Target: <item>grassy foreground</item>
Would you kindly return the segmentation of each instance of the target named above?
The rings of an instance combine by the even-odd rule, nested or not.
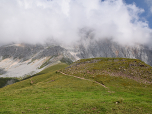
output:
[[[140,61],[136,60],[137,65],[133,61],[135,60],[125,59],[121,62],[113,59],[108,59],[104,64],[102,62],[100,58],[95,60],[91,59],[86,60],[82,60],[73,64],[69,67],[63,63],[56,65],[50,67],[37,74],[31,78],[27,79],[5,87],[0,89],[0,114],[23,114],[21,113],[30,114],[75,114],[73,113],[82,114],[92,114],[96,113],[103,114],[152,114],[152,86],[150,82],[151,77],[152,76],[148,75],[148,80],[145,76],[147,76],[146,72],[143,77],[143,75],[137,75],[138,79],[142,78],[140,81],[135,79],[130,78],[131,75],[127,74],[126,70],[130,69],[139,65],[141,69],[143,68],[148,69],[148,73],[151,73],[152,68]],[[118,69],[128,77],[118,76],[122,74],[116,72]],[[69,75],[79,76],[90,80],[85,80],[74,77]],[[131,67],[131,68],[124,65],[125,60],[132,62],[127,62]],[[93,81],[97,81],[105,85],[108,88],[105,88],[101,85]],[[57,70],[59,70],[67,74],[67,75],[62,74]],[[125,70],[120,70],[120,66],[125,68]],[[107,73],[107,69],[110,72],[109,67],[112,73]],[[111,66],[115,64],[115,68]],[[102,68],[102,63],[105,66]],[[85,62],[87,61],[94,61],[92,62]],[[113,62],[119,62],[116,64]],[[93,65],[93,71],[91,70]],[[88,67],[84,66],[87,65]],[[135,77],[135,75],[132,76]]]

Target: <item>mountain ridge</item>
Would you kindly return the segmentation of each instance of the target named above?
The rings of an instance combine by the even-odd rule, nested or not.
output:
[[[67,46],[59,44],[47,43],[46,45],[44,44],[24,44],[26,43],[17,44],[5,45],[0,47],[0,68],[4,70],[5,71],[4,73],[0,75],[0,77],[22,77],[29,76],[41,71],[44,67],[45,68],[50,65],[53,64],[61,62],[62,58],[68,58],[63,60],[77,61],[75,60],[77,60],[89,58],[104,57],[108,57],[115,58],[119,57],[120,58],[128,58],[139,59],[152,66],[152,59],[151,61],[152,55],[152,50],[149,48],[145,46],[141,45],[127,46],[123,46],[109,39],[99,40],[101,39],[94,39],[92,35],[88,33],[87,34],[89,35],[84,35],[79,42],[74,43],[73,45]]]
[[[0,59],[1,57],[0,64],[0,68],[6,71],[7,72],[2,72],[4,73],[0,75],[2,77],[20,77],[22,78],[28,76],[33,75],[36,73],[41,71],[45,68],[50,65],[53,65],[59,63],[62,58],[69,58],[69,59],[74,61],[75,59],[67,50],[59,46],[54,46],[46,47],[43,45],[38,45],[24,44],[20,44],[23,46],[19,46],[15,44],[14,45],[4,46],[0,47]]]

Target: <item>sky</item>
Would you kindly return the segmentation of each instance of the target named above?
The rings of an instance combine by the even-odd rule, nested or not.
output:
[[[139,16],[142,18],[148,21],[149,27],[152,28],[152,0],[126,0],[124,1],[128,4],[134,4],[138,7],[144,9],[144,12]]]
[[[137,44],[152,45],[151,40],[152,42],[152,0],[0,0],[0,44],[5,44],[13,42],[20,43],[20,42],[31,43],[43,43],[47,41],[47,39],[54,39],[63,43],[68,44],[79,41],[82,36],[80,31],[85,28],[87,30],[91,30],[91,32],[94,36],[95,39],[102,39],[109,38],[116,42],[120,44],[131,45]]]

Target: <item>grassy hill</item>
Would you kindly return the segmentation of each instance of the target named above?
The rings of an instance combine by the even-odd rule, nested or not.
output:
[[[74,75],[85,78],[92,78],[96,80],[98,80],[97,78],[105,76],[104,78],[107,78],[107,76],[121,77],[124,77],[135,80],[136,81],[146,83],[152,83],[152,67],[146,64],[140,60],[134,59],[116,58],[96,58],[92,59],[85,59],[78,61],[71,65],[67,68],[62,70],[62,72],[63,72],[70,75]]]
[[[96,113],[103,114],[151,114],[152,110],[152,67],[139,60],[135,59],[113,58],[96,58],[92,59],[86,59],[80,60],[74,63],[69,66],[67,64],[61,63],[50,67],[37,74],[32,77],[0,89],[0,114],[18,114],[22,113],[29,114],[61,114],[65,113],[92,114]]]

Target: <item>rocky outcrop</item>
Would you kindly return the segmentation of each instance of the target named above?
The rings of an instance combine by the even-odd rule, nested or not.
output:
[[[48,66],[51,65],[58,63],[64,59],[62,58],[68,58],[66,59],[63,60],[67,60],[75,61],[75,58],[65,49],[60,46],[53,46],[53,45],[48,47],[43,45],[37,44],[38,45],[24,44],[12,44],[14,45],[10,45],[2,46],[0,48],[0,73],[1,73],[0,77],[21,77],[21,78],[29,76],[41,71],[42,70]]]
[[[81,38],[79,42],[74,46],[72,51],[76,57],[76,58],[80,59],[87,58],[106,57],[113,57],[128,58],[132,58],[139,59],[152,66],[152,49],[143,45],[137,44],[136,44],[132,46],[126,45],[121,45],[115,42],[111,39],[106,38],[106,39],[95,38],[95,35],[93,34],[93,30],[92,30],[85,28],[80,30],[80,36]]]
[[[2,68],[0,68],[0,75],[5,74],[7,72]]]
[[[145,46],[141,45],[127,46],[123,46],[111,41],[112,40],[90,40],[87,45],[82,43],[78,46],[77,50],[78,50],[77,56],[82,59],[83,58],[88,58],[105,57],[115,57],[128,58],[132,58],[139,59],[152,66],[152,50]]]
[[[29,59],[31,59],[32,56],[44,49],[44,46],[37,44],[38,45],[24,44],[11,44],[13,45],[9,45],[1,46],[0,49],[0,56],[1,60],[4,59],[8,58],[19,59],[25,61]]]

